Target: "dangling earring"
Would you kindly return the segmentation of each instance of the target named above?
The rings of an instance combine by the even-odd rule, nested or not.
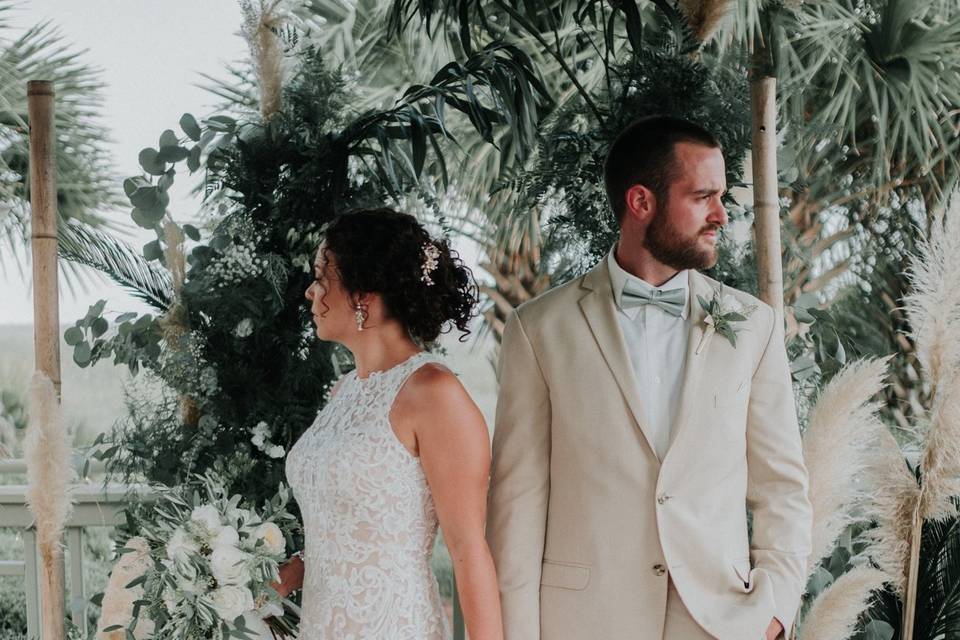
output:
[[[355,315],[357,326],[357,331],[363,331],[364,327],[365,319],[365,314],[362,306],[358,301],[355,305]]]

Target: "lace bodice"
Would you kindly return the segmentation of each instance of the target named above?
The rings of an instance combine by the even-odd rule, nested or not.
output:
[[[410,375],[433,358],[424,351],[389,369],[360,379],[355,371],[345,375],[334,396],[288,454],[285,472],[301,509],[305,529],[303,610],[299,638],[303,640],[446,640],[451,636],[430,561],[438,524],[434,506],[421,464],[398,440],[389,421],[389,413],[398,392]]]

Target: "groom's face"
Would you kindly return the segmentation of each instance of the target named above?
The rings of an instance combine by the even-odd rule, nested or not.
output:
[[[708,269],[717,262],[717,242],[720,229],[728,223],[728,216],[721,199],[726,191],[725,165],[721,150],[697,144],[681,142],[675,145],[672,177],[646,229],[644,245],[659,262],[679,270],[688,269]]]

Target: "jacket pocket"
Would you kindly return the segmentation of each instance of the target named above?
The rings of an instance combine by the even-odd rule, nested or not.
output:
[[[550,561],[545,560],[542,564],[541,585],[571,590],[584,590],[590,582],[590,570],[588,566],[575,564]]]
[[[742,589],[744,593],[750,593],[753,589],[753,585],[751,581],[751,565],[749,557],[743,557],[741,558],[737,558],[732,561],[733,570],[742,585]]]

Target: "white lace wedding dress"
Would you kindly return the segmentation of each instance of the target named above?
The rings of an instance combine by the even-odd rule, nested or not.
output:
[[[419,458],[412,456],[394,434],[388,416],[397,393],[411,374],[435,358],[423,351],[388,370],[359,379],[355,371],[345,375],[334,396],[287,455],[286,474],[302,512],[305,530],[303,608],[299,640],[447,640],[451,635],[430,561],[438,524],[434,505]]]

